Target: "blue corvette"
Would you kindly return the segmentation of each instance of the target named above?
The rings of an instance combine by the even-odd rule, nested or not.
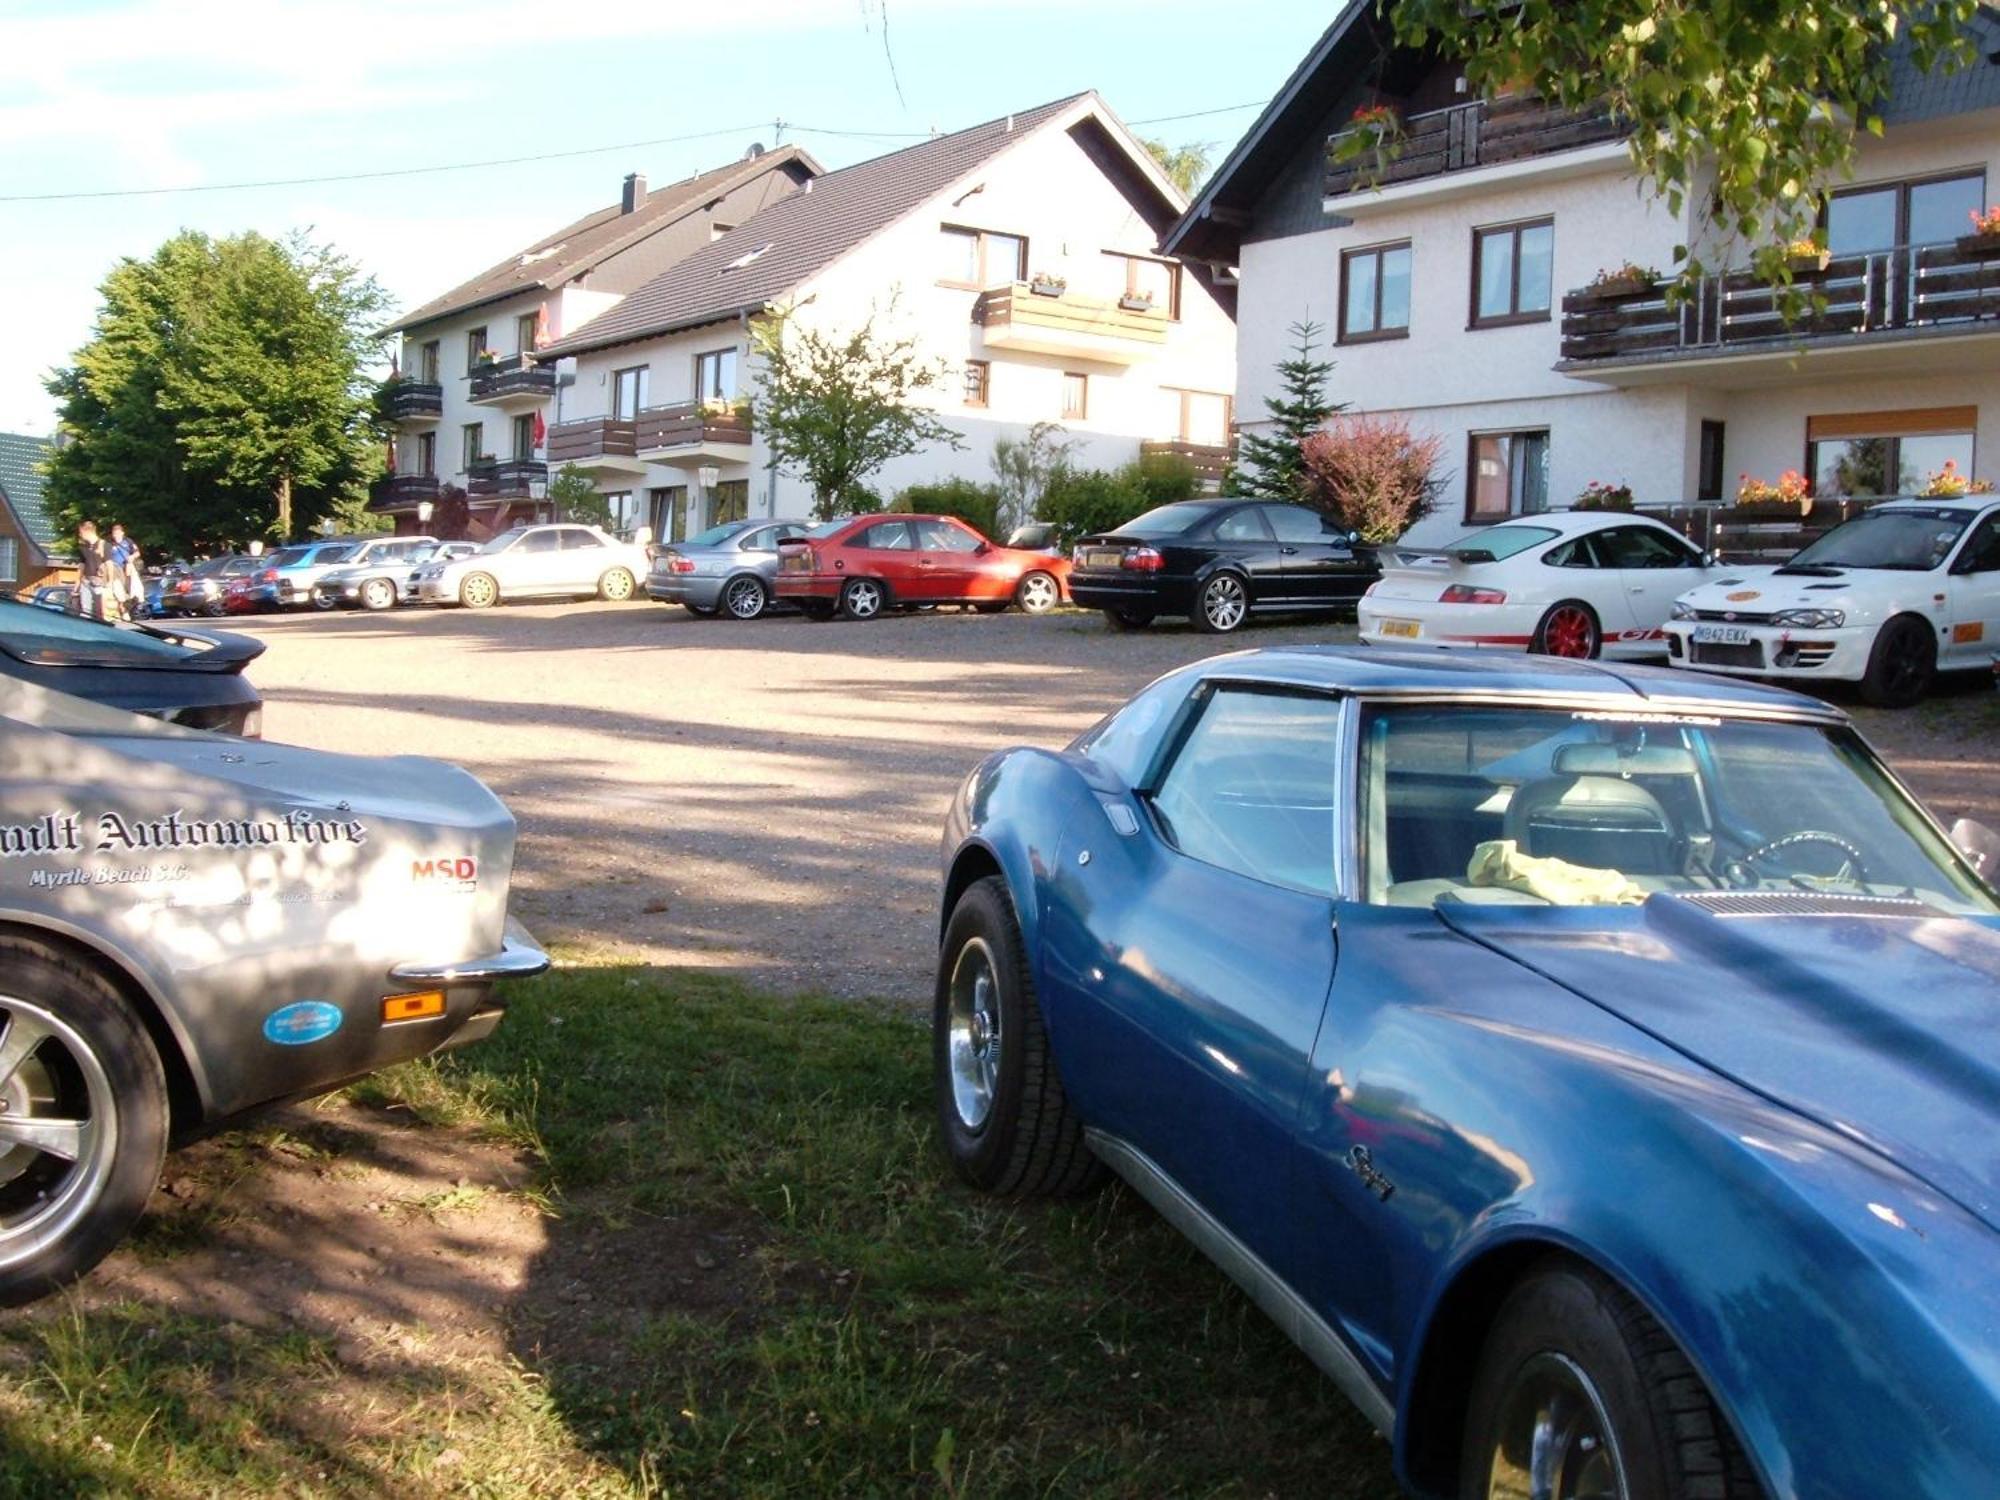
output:
[[[1393,1440],[1398,1474],[1413,1493],[1484,1500],[1908,1500],[2000,1496],[2000,903],[1978,873],[1994,836],[1968,823],[1946,836],[1832,708],[1781,691],[1642,668],[1326,648],[1227,655],[1163,677],[1060,754],[1022,748],[993,756],[967,780],[948,817],[934,1052],[940,1133],[962,1177],[1002,1195],[1083,1191],[1112,1169],[1219,1263]]]

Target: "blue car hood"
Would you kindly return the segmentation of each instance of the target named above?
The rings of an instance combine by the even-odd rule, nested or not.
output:
[[[1638,908],[1438,907],[1445,924],[1586,997],[1712,1070],[1864,1144],[1930,1184],[1991,1227],[2000,1230],[2000,922],[1940,916],[1718,915],[1685,900],[1656,895]]]

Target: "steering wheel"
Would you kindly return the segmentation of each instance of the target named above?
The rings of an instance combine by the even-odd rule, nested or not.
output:
[[[1840,836],[1817,830],[1802,830],[1785,836],[1769,840],[1741,856],[1742,865],[1753,865],[1768,855],[1801,844],[1820,844],[1836,848],[1846,857],[1847,868],[1830,878],[1844,878],[1865,886],[1869,880],[1863,854],[1853,843]]]

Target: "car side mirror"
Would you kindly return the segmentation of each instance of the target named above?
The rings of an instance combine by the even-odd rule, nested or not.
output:
[[[1949,832],[1950,841],[1968,860],[1982,879],[2000,888],[2000,834],[1981,823],[1971,819],[1961,818],[1954,823]]]
[[[990,552],[993,548],[992,544],[987,541],[981,541],[976,546],[974,550],[975,555],[983,555]]]

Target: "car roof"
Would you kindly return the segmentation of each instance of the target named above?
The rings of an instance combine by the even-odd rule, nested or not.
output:
[[[1448,649],[1305,645],[1262,649],[1211,658],[1182,670],[1190,675],[1301,687],[1369,696],[1510,696],[1602,699],[1607,711],[1651,712],[1697,706],[1718,710],[1848,722],[1843,712],[1810,696],[1747,680],[1716,677],[1680,669]]]
[[[1638,511],[1584,510],[1556,510],[1508,517],[1505,521],[1469,528],[1466,534],[1456,539],[1461,541],[1505,526],[1530,526],[1553,530],[1564,536],[1621,524],[1647,523],[1673,530],[1657,517]]]
[[[1978,512],[2000,501],[2000,496],[1990,492],[1960,496],[1906,497],[1879,503],[1868,510],[1939,509],[1963,510],[1970,514]]]

